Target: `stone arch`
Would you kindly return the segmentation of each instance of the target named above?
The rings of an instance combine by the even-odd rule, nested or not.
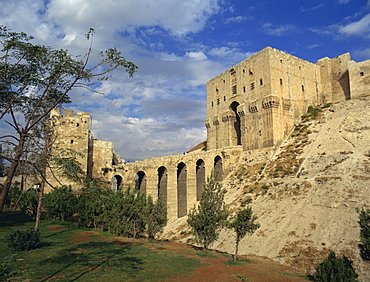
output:
[[[235,137],[235,142],[233,137],[232,139],[232,144],[230,145],[242,145],[241,140],[241,124],[240,117],[237,111],[237,107],[240,105],[239,103],[234,101],[230,106],[230,108],[235,114],[234,129],[234,133],[232,137],[236,136]]]
[[[187,212],[187,173],[186,164],[182,162],[178,164],[177,169],[177,194],[178,214],[178,218],[185,216]]]
[[[221,181],[223,176],[222,159],[220,156],[216,156],[214,160],[214,168],[215,180],[217,181]]]
[[[157,169],[158,174],[158,199],[162,200],[167,206],[167,185],[168,181],[167,168],[163,166],[162,166]]]
[[[140,192],[141,193],[146,193],[146,174],[142,171],[140,171],[136,173],[135,178],[135,190]]]
[[[200,201],[204,186],[205,182],[205,164],[204,160],[200,159],[196,162],[196,200],[199,201]]]
[[[113,192],[117,192],[118,191],[120,186],[122,183],[122,177],[120,175],[116,175],[112,177],[111,182],[111,189]]]

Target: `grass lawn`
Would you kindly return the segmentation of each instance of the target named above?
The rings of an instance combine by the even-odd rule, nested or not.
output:
[[[16,212],[4,212],[0,217],[0,250],[1,258],[13,255],[14,261],[10,263],[11,268],[18,272],[15,276],[23,279],[31,279],[35,281],[61,280],[70,281],[163,281],[175,275],[188,275],[197,267],[201,265],[200,260],[187,257],[160,248],[160,244],[151,243],[144,241],[130,239],[122,241],[106,233],[74,228],[71,223],[55,222],[43,220],[40,228],[42,244],[40,248],[31,251],[12,254],[7,248],[3,240],[6,233],[15,228],[32,228],[34,224],[30,218]]]
[[[230,255],[209,251],[205,252],[188,245],[172,242],[164,242],[152,243],[147,241],[113,236],[105,232],[99,232],[89,229],[78,229],[71,223],[42,220],[41,225],[41,247],[27,252],[12,253],[7,247],[3,239],[6,234],[14,229],[22,229],[33,228],[34,224],[31,218],[18,212],[6,212],[0,213],[0,264],[7,256],[12,258],[9,264],[13,272],[12,281],[107,281],[111,282],[120,281],[245,281],[280,281],[284,282],[299,281],[307,281],[303,275],[295,273],[293,270],[266,259],[250,260],[246,258],[240,258],[237,262],[233,262]]]

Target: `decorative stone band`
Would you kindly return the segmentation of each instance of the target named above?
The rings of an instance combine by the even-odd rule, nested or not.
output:
[[[224,112],[222,115],[222,120],[223,122],[234,121],[235,119],[235,113],[232,111],[231,110]]]
[[[280,100],[278,96],[273,95],[269,95],[264,98],[263,97],[262,104],[263,109],[276,108],[278,108],[280,104],[279,100]]]

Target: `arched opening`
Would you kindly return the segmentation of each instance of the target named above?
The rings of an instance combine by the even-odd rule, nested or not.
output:
[[[214,168],[215,180],[217,181],[221,181],[222,179],[223,170],[222,167],[222,158],[220,156],[216,156],[214,160]]]
[[[239,145],[243,144],[241,142],[241,124],[240,117],[237,111],[237,106],[238,108],[239,104],[238,102],[233,102],[230,106],[230,107],[234,112],[236,117],[234,123],[235,136],[236,144],[233,142],[232,146],[233,145]]]
[[[117,192],[120,188],[120,186],[122,183],[122,177],[119,175],[114,175],[116,176],[112,177],[111,182],[111,189],[113,192]]]
[[[144,172],[142,171],[140,171],[136,174],[135,179],[135,190],[140,192],[141,193],[146,193],[146,176]]]
[[[167,180],[168,178],[167,171],[166,167],[162,166],[158,168],[158,199],[162,200],[167,206]]]
[[[196,200],[199,201],[200,201],[202,193],[204,188],[205,180],[205,164],[203,160],[201,159],[199,159],[196,164]]]
[[[186,185],[187,181],[187,172],[185,163],[181,162],[177,167],[177,191],[178,197],[177,201],[178,205],[178,216],[179,218],[185,216],[187,212],[187,189]]]

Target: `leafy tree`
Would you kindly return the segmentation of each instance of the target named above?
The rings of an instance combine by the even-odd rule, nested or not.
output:
[[[147,200],[146,215],[146,232],[148,236],[149,240],[154,240],[156,235],[161,232],[163,231],[163,229],[167,222],[167,208],[165,204],[161,199],[157,199],[157,200],[154,204],[152,197],[148,196]]]
[[[113,194],[111,203],[107,203],[105,207],[104,213],[102,216],[103,219],[109,232],[120,236],[137,238],[143,235],[145,231],[146,221],[146,198],[145,194],[140,193],[136,194],[135,192],[129,189],[125,191],[119,191]]]
[[[44,209],[45,207],[47,217],[53,220],[59,220],[64,221],[68,220],[77,212],[78,202],[78,197],[72,193],[71,187],[62,187],[57,189],[59,190],[54,190],[44,196]]]
[[[218,238],[219,232],[220,230],[225,224],[229,214],[228,209],[224,202],[224,196],[225,190],[222,189],[222,185],[217,181],[216,182],[214,173],[208,178],[203,190],[200,202],[198,206],[193,208],[189,213],[187,222],[192,229],[196,239],[196,241],[206,249]]]
[[[314,281],[323,282],[353,282],[358,281],[354,279],[358,277],[352,265],[353,262],[351,260],[344,256],[341,258],[336,257],[335,252],[331,251],[327,259],[326,259],[321,263],[316,266],[316,272],[313,277]]]
[[[359,224],[361,229],[360,232],[360,238],[361,244],[359,244],[360,254],[363,260],[369,261],[370,259],[370,209],[364,210],[363,208],[361,211],[357,210],[359,213]]]
[[[92,91],[95,83],[109,78],[109,73],[116,69],[124,69],[131,77],[136,71],[137,67],[125,59],[118,50],[112,48],[100,53],[100,61],[94,66],[89,66],[92,53],[92,44],[85,56],[74,57],[65,50],[29,43],[33,38],[22,32],[14,32],[1,25],[0,27],[0,119],[6,118],[5,122],[16,132],[11,135],[0,136],[0,142],[10,147],[12,154],[8,155],[1,154],[0,157],[9,161],[10,165],[6,180],[5,180],[0,198],[0,211],[2,211],[13,178],[19,165],[24,159],[25,152],[30,141],[34,143],[36,139],[42,139],[42,135],[38,133],[52,109],[59,108],[65,103],[70,103],[69,92],[77,87],[82,87]],[[91,28],[86,37],[91,40],[94,32]]]
[[[79,214],[78,223],[80,226],[90,228],[90,227],[97,228],[103,230],[105,226],[105,221],[104,223],[103,217],[105,210],[111,207],[111,203],[113,200],[114,193],[107,187],[107,183],[97,179],[86,178],[85,181],[84,186],[79,197],[78,204],[78,216]]]
[[[240,241],[248,234],[253,234],[259,227],[260,229],[260,225],[261,224],[257,223],[256,224],[257,216],[253,215],[253,213],[252,209],[249,205],[247,208],[239,209],[229,223],[229,228],[231,228],[235,231],[236,237],[236,239],[234,261],[237,259],[238,249]]]

